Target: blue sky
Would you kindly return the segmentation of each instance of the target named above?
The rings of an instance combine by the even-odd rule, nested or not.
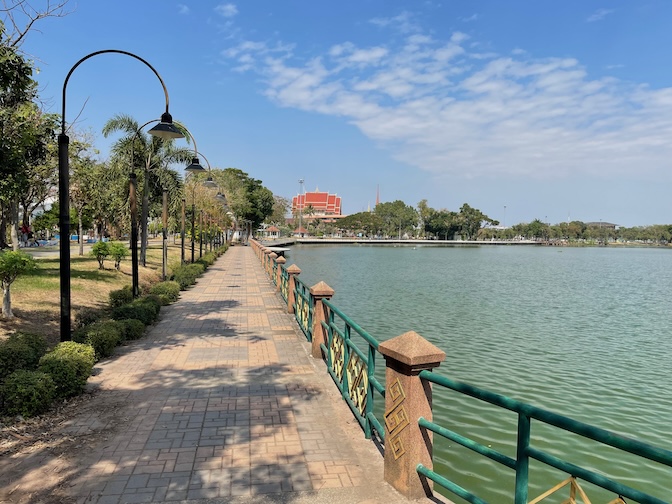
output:
[[[41,21],[22,48],[36,60],[42,100],[49,111],[60,112],[62,83],[72,64],[85,55],[101,49],[124,49],[145,58],[158,70],[169,89],[171,114],[191,130],[201,151],[213,167],[237,167],[259,179],[276,194],[291,197],[299,191],[299,178],[305,179],[305,190],[326,190],[341,195],[345,213],[359,212],[374,204],[378,185],[382,202],[400,199],[413,206],[425,197],[433,207],[456,210],[466,202],[508,225],[538,218],[553,223],[567,220],[608,221],[627,226],[672,222],[672,29],[672,3],[663,0],[617,1],[421,1],[343,0],[338,2],[248,0],[236,2],[151,0],[71,1],[69,16]],[[68,83],[66,120],[95,133],[103,157],[111,142],[99,133],[105,121],[115,113],[129,113],[142,122],[159,117],[165,105],[159,81],[144,65],[127,56],[101,55],[84,62]]]

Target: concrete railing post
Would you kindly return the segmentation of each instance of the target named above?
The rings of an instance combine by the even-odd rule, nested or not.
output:
[[[311,353],[313,358],[322,358],[321,344],[327,344],[326,331],[320,322],[328,322],[328,308],[323,304],[322,299],[330,300],[334,294],[334,290],[328,286],[325,282],[321,281],[310,288],[310,293],[314,301],[312,323],[312,344]]]
[[[264,256],[263,265],[266,272],[268,275],[269,263],[269,256],[271,253],[272,252],[268,249],[265,249],[264,252]]]
[[[419,427],[418,420],[421,416],[432,422],[432,391],[430,382],[423,382],[418,375],[420,371],[438,367],[445,358],[446,353],[412,331],[381,343],[379,349],[386,361],[385,430],[384,479],[409,499],[417,499],[432,495],[432,482],[417,474],[416,467],[419,463],[432,470],[433,433]]]
[[[288,301],[287,299],[288,307],[288,313],[292,314],[294,313],[295,295],[295,276],[300,274],[301,272],[300,268],[294,264],[293,264],[287,268],[288,277]]]
[[[276,292],[280,291],[281,290],[282,278],[282,266],[286,263],[286,259],[282,256],[279,256],[276,260],[277,265],[276,288]]]
[[[269,263],[267,273],[269,277],[269,279],[273,280],[273,278],[275,262],[278,256],[277,253],[273,252],[268,256],[269,258]]]

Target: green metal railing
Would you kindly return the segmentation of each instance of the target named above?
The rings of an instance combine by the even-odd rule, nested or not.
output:
[[[312,341],[312,319],[314,302],[308,286],[301,281],[296,275],[294,278],[295,287],[294,292],[295,296],[294,311],[295,317],[299,325],[308,341]]]
[[[327,333],[327,345],[321,344],[322,351],[326,357],[327,369],[337,385],[347,403],[364,430],[367,439],[371,438],[373,429],[377,432],[379,437],[384,440],[385,434],[384,429],[374,414],[374,401],[377,393],[384,398],[385,394],[385,387],[375,378],[375,360],[379,344],[376,340],[329,301],[321,300],[329,310],[328,322],[321,322]],[[367,347],[366,355],[352,340],[353,331],[363,339]]]
[[[627,498],[642,504],[670,504],[665,501],[620,483],[598,473],[570,463],[530,446],[531,420],[535,420],[661,464],[672,468],[672,451],[664,450],[618,434],[568,418],[516,400],[463,383],[454,381],[430,371],[424,370],[418,375],[422,379],[508,410],[518,414],[518,430],[516,458],[511,458],[475,441],[421,417],[417,422],[420,426],[486,457],[515,471],[515,504],[527,504],[528,497],[529,462],[531,458],[573,476],[603,488],[623,498]],[[464,499],[473,504],[487,504],[486,502],[467,490],[419,463],[416,471]]]
[[[280,292],[283,299],[286,304],[288,301],[289,279],[289,275],[285,266],[281,264],[281,281]]]
[[[276,261],[271,259],[272,261],[272,272],[271,279],[273,283],[273,285],[277,286],[277,269],[279,265]]]

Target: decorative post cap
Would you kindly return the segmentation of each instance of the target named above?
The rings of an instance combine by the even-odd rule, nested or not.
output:
[[[276,259],[278,256],[275,252],[271,252],[269,255],[270,258],[272,259]]]
[[[287,272],[291,274],[299,274],[301,273],[301,269],[295,264],[293,264],[287,268]]]
[[[323,281],[320,281],[309,289],[311,295],[315,297],[332,297],[335,291],[330,287]]]
[[[280,264],[285,264],[286,262],[286,261],[285,257],[281,256],[279,256],[278,258],[277,256],[276,262]]]
[[[269,249],[265,249],[263,250],[264,254],[269,255],[273,252]]]
[[[379,346],[379,352],[386,357],[399,362],[413,369],[423,369],[437,367],[446,357],[446,353],[425,339],[414,331],[410,331],[401,335],[381,343]]]

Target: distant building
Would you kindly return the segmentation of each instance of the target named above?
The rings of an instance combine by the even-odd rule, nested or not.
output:
[[[307,192],[293,197],[292,202],[292,214],[295,215],[302,213],[303,220],[322,219],[326,218],[333,219],[338,219],[341,215],[341,197],[327,192],[321,192],[317,190],[313,192]]]
[[[595,227],[614,230],[620,226],[617,224],[606,222],[601,221],[599,222],[587,222],[584,224],[588,227]]]

